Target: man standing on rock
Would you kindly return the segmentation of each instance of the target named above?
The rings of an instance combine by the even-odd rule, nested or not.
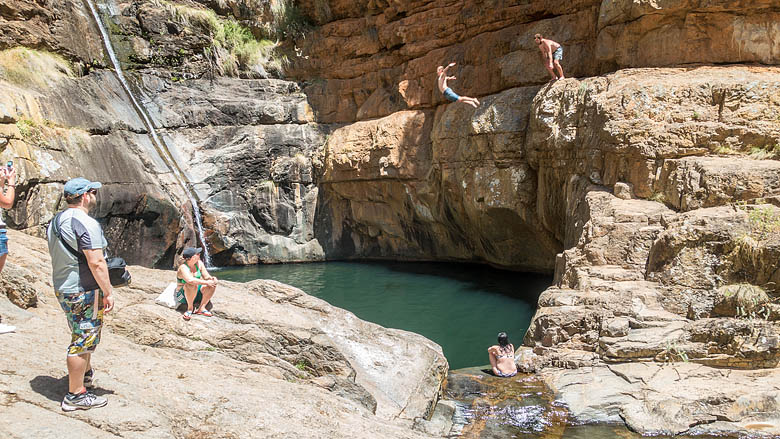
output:
[[[64,185],[64,195],[69,208],[53,218],[47,230],[48,245],[53,267],[52,275],[55,294],[67,318],[72,337],[67,354],[67,366],[69,378],[69,390],[61,404],[62,410],[69,411],[106,406],[107,400],[88,391],[85,386],[92,387],[94,373],[91,367],[90,359],[100,340],[104,312],[112,311],[114,303],[109,275],[104,253],[107,243],[100,225],[87,214],[96,206],[97,191],[102,185],[98,182],[91,182],[83,178],[73,178]]]
[[[440,91],[446,98],[452,102],[462,102],[471,105],[476,108],[480,105],[479,101],[475,98],[457,95],[452,89],[447,86],[447,81],[456,79],[456,76],[447,76],[447,69],[456,65],[454,62],[447,65],[446,67],[442,66],[437,66],[438,83],[438,87]]]
[[[534,37],[535,42],[538,46],[541,52],[544,63],[553,80],[565,79],[560,62],[562,60],[563,50],[560,44],[552,40],[543,38],[542,35],[537,33]],[[558,74],[556,77],[556,70]]]

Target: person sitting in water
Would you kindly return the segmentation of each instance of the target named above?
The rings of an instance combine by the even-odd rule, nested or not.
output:
[[[177,273],[177,281],[179,285],[176,291],[175,296],[176,302],[180,304],[186,303],[187,309],[183,315],[183,320],[190,320],[194,309],[195,304],[199,304],[199,309],[193,313],[208,317],[213,315],[206,307],[209,303],[215,292],[217,284],[217,278],[210,275],[202,261],[200,261],[200,255],[202,248],[187,247],[182,252],[182,256],[184,261],[179,267]]]
[[[454,62],[447,65],[447,67],[439,66],[437,67],[438,81],[438,87],[440,91],[445,97],[447,99],[453,102],[462,102],[471,105],[476,108],[480,105],[479,101],[475,98],[457,95],[452,89],[447,86],[447,80],[456,80],[456,76],[447,76],[446,73],[448,68],[455,66]]]
[[[488,351],[493,373],[497,376],[502,377],[511,377],[517,375],[517,367],[515,361],[513,344],[509,343],[507,334],[501,331],[498,335],[498,345],[494,345],[489,348]]]

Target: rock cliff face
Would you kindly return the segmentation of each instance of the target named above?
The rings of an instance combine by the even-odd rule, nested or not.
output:
[[[548,2],[529,2],[523,5],[457,2],[402,2],[362,5],[326,1],[328,8],[305,7],[320,26],[302,43],[308,58],[296,58],[292,72],[310,81],[304,89],[319,121],[348,122],[329,137],[324,153],[321,187],[322,232],[318,234],[326,254],[482,261],[508,268],[553,271],[554,255],[574,243],[565,237],[568,177],[578,174],[610,187],[620,180],[633,185],[635,196],[646,198],[664,195],[676,209],[682,203],[718,205],[715,200],[682,200],[670,180],[683,179],[705,166],[713,175],[712,163],[683,157],[773,147],[777,137],[774,70],[697,67],[696,63],[758,62],[776,65],[780,59],[773,41],[755,28],[774,32],[779,7],[769,2],[701,4],[697,2],[579,2],[553,6]],[[539,31],[563,44],[566,75],[594,78],[540,86],[546,76],[531,36]],[[455,91],[483,100],[477,111],[461,104],[447,106],[435,86],[435,68],[449,61],[457,61]],[[694,65],[688,69],[624,70],[603,77],[597,74],[627,67],[660,67],[686,63]],[[743,191],[731,200],[750,198],[750,191]],[[702,189],[684,197],[708,197]],[[751,81],[770,90],[754,91]],[[772,179],[772,165],[766,165],[767,178]]]
[[[448,366],[439,346],[420,336],[405,331],[381,328],[291,287],[274,281],[256,281],[246,284],[222,282],[213,301],[214,318],[196,317],[185,323],[179,313],[153,303],[156,296],[172,279],[172,272],[132,266],[133,286],[117,290],[115,310],[107,315],[102,340],[92,360],[97,379],[97,393],[110,398],[107,408],[64,415],[58,404],[68,387],[63,352],[69,341],[62,312],[52,292],[49,259],[45,241],[11,230],[8,235],[17,250],[5,268],[0,286],[0,313],[3,323],[17,326],[15,333],[1,335],[5,354],[0,382],[0,436],[10,438],[57,438],[66,433],[96,437],[169,438],[192,437],[351,437],[428,438],[410,428],[416,419],[425,418],[435,402]]]
[[[285,44],[291,55],[287,73],[296,83],[268,79],[268,71],[248,67],[226,79],[230,66],[215,66],[209,22],[196,4],[135,1],[107,2],[101,10],[133,80],[194,187],[204,212],[209,241],[219,263],[350,258],[477,261],[511,269],[555,272],[555,285],[542,295],[519,362],[541,373],[582,420],[625,421],[638,432],[705,432],[762,428],[778,434],[778,392],[771,386],[780,360],[777,307],[780,159],[780,6],[772,0],[515,2],[439,0],[378,1],[302,0],[294,4],[310,23],[306,36]],[[76,169],[96,169],[91,177],[107,180],[114,205],[99,208],[113,238],[134,261],[168,264],[174,249],[191,239],[190,220],[176,213],[188,211],[182,192],[153,151],[144,127],[108,71],[82,4],[53,0],[50,7],[11,1],[0,12],[4,31],[0,48],[23,45],[63,54],[71,63],[42,55],[42,82],[5,72],[0,109],[6,156],[24,157],[23,172],[27,186],[10,216],[12,225],[35,233],[56,208],[60,183]],[[531,36],[539,32],[563,44],[566,79],[548,84]],[[456,60],[454,90],[481,99],[480,108],[446,103],[435,87],[435,67]],[[252,18],[269,15],[265,6],[203,1],[261,31]],[[348,369],[341,362],[331,388],[340,388]],[[669,388],[669,375],[684,378],[684,387]],[[370,397],[357,402],[370,408]]]
[[[188,212],[180,200],[186,199],[150,141],[141,119],[126,103],[123,89],[115,77],[106,73],[95,73],[82,77],[74,77],[68,65],[47,54],[20,49],[10,53],[18,62],[34,65],[29,75],[44,75],[41,85],[25,86],[0,81],[0,137],[3,141],[3,160],[13,160],[20,179],[15,207],[5,216],[9,226],[43,237],[46,223],[66,204],[62,198],[62,184],[71,177],[82,176],[103,182],[104,187],[100,192],[98,209],[95,216],[105,224],[112,251],[132,262],[153,265],[171,263],[179,229],[191,230],[191,218],[181,216],[180,211]]]
[[[320,25],[303,45],[309,57],[296,60],[294,73],[311,80],[304,89],[319,121],[347,123],[331,134],[323,152],[320,185],[321,240],[326,254],[417,259],[477,260],[509,268],[556,271],[555,285],[543,294],[525,341],[527,348],[518,359],[527,369],[541,372],[581,420],[624,422],[641,433],[705,433],[762,429],[778,434],[777,391],[768,383],[777,376],[778,354],[777,298],[780,176],[780,69],[776,41],[778,5],[772,2],[589,2],[508,4],[495,2],[375,2],[367,3],[307,2],[313,21]],[[567,76],[584,77],[540,85],[545,75],[530,37],[538,31],[562,43]],[[457,60],[455,91],[481,99],[480,108],[445,103],[435,87],[435,68]],[[676,373],[685,383],[671,388],[668,376]]]
[[[0,85],[3,89],[2,115],[4,156],[25,158],[20,167],[24,184],[10,216],[12,226],[38,235],[60,205],[61,183],[79,174],[108,183],[96,216],[105,223],[112,250],[134,263],[162,266],[173,265],[175,251],[184,245],[196,243],[190,200],[171,168],[181,168],[203,214],[207,241],[217,265],[267,262],[321,260],[326,256],[314,236],[314,215],[318,193],[312,173],[312,157],[330,128],[317,124],[302,92],[295,83],[270,79],[244,79],[220,77],[215,58],[207,56],[216,37],[208,24],[219,19],[192,5],[139,1],[99,3],[98,9],[133,88],[176,163],[165,163],[163,151],[156,151],[145,125],[113,73],[102,68],[109,64],[98,31],[84,2],[54,2],[59,15],[40,5],[12,1],[2,11],[4,35],[0,49],[5,49]],[[253,78],[266,78],[268,73],[252,71]]]

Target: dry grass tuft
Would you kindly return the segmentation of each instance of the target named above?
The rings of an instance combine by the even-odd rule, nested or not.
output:
[[[66,77],[73,77],[73,70],[71,64],[61,56],[51,53],[23,47],[17,47],[0,51],[0,79],[22,87],[46,88]]]

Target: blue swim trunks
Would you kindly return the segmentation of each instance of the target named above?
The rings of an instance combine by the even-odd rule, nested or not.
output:
[[[8,253],[8,248],[7,244],[8,240],[6,230],[7,229],[4,228],[0,229],[0,256],[1,256]]]
[[[562,46],[559,46],[553,53],[553,60],[562,60],[563,52]]]
[[[455,93],[452,89],[448,87],[444,90],[443,95],[444,93],[445,98],[453,102],[457,102],[460,97],[460,96]]]

